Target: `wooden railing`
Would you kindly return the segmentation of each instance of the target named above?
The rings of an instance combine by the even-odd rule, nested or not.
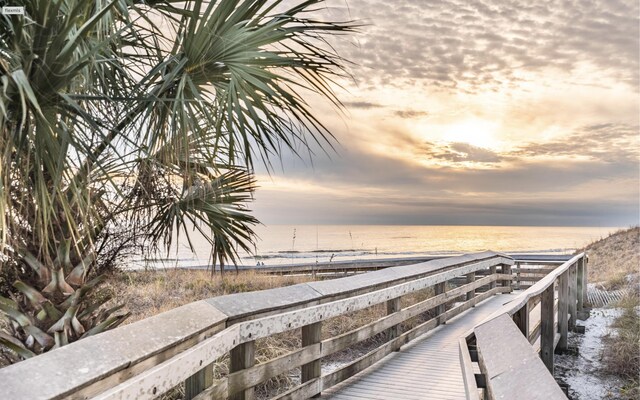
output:
[[[190,304],[156,316],[91,337],[0,370],[0,399],[57,399],[61,398],[134,399],[155,398],[184,382],[187,399],[252,399],[255,385],[295,368],[301,367],[301,384],[276,398],[281,399],[300,399],[312,397],[375,363],[401,346],[494,294],[511,291],[511,258],[502,254],[486,252],[437,260],[414,265],[396,267],[345,278],[313,282],[263,291],[222,296]],[[320,334],[322,322],[334,317],[369,308],[379,304],[386,304],[387,315],[358,328],[323,340]],[[296,329],[302,332],[302,348],[256,366],[254,353],[256,340]],[[321,359],[382,332],[388,332],[385,344],[332,372],[322,374]],[[230,373],[221,379],[213,381],[212,362],[230,354]],[[434,310],[436,316],[402,333],[399,324],[430,310]],[[402,308],[400,298],[433,287],[435,295]],[[464,276],[464,285],[456,287],[447,283]],[[444,307],[455,301],[460,301],[453,309]]]
[[[568,331],[575,327],[578,311],[582,311],[586,299],[587,281],[587,256],[582,252],[549,273],[460,339],[460,353],[467,399],[479,400],[482,392],[485,399],[566,399],[565,395],[553,378],[554,352],[567,350]],[[473,362],[478,362],[481,374],[474,374]]]
[[[364,259],[358,260],[323,262],[268,266],[244,267],[241,270],[251,270],[261,274],[280,275],[336,275],[341,274],[345,275],[373,271],[398,266],[413,265],[434,260],[448,258],[452,256],[433,255],[428,256],[397,258]],[[524,289],[531,285],[532,279],[536,281],[540,279],[540,272],[545,274],[557,266],[565,262],[571,257],[566,255],[536,254],[505,254],[514,260],[515,264],[513,271],[518,282],[522,277],[522,285]],[[518,273],[522,267],[522,275]],[[541,269],[539,267],[553,267]]]

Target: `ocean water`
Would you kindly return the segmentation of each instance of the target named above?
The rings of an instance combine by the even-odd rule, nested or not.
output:
[[[398,258],[431,255],[451,255],[489,250],[505,252],[524,253],[569,254],[593,241],[604,237],[618,229],[614,227],[530,227],[508,226],[393,226],[371,225],[270,225],[257,227],[258,240],[253,254],[240,253],[239,266],[254,266],[258,263],[269,265],[293,264],[380,258]],[[193,235],[193,242],[196,252],[192,253],[183,242],[167,253],[149,260],[135,259],[132,268],[202,267],[210,264],[210,246],[203,238]]]

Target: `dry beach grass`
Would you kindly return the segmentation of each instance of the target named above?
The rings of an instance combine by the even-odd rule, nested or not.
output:
[[[107,283],[114,295],[114,303],[125,304],[124,310],[131,312],[131,317],[124,323],[131,323],[192,302],[212,297],[235,293],[263,290],[310,281],[312,277],[300,276],[274,276],[257,273],[253,271],[244,271],[237,273],[228,271],[223,275],[217,273],[212,278],[211,273],[203,270],[166,269],[162,270],[136,271],[119,271],[112,274],[109,278]]]
[[[604,283],[608,289],[614,289],[623,286],[627,281],[626,277],[630,275],[637,275],[640,270],[640,227],[632,227],[632,228],[620,230],[607,237],[594,242],[588,245],[583,249],[579,251],[587,251],[589,258],[588,280],[592,283],[599,282]]]

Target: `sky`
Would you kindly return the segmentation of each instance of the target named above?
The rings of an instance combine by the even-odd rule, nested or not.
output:
[[[353,79],[339,82],[345,87],[337,93],[345,106],[343,114],[313,96],[310,100],[314,111],[336,137],[335,153],[316,151],[312,160],[284,154],[281,164],[270,172],[258,167],[258,188],[251,208],[264,224],[332,224],[614,226],[622,227],[639,224],[640,176],[639,2],[630,0],[537,1],[531,2],[496,0],[469,1],[455,0],[330,0],[321,17],[339,20],[354,19],[364,24],[359,32],[334,44],[341,55],[352,62]]]

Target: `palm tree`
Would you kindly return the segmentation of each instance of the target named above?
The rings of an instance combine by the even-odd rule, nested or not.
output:
[[[24,6],[25,15],[0,15],[0,240],[3,276],[17,278],[0,299],[0,308],[11,320],[10,332],[0,333],[0,341],[24,358],[119,325],[126,316],[103,306],[109,295],[100,290],[101,271],[129,246],[143,244],[146,253],[169,247],[182,234],[188,244],[194,228],[210,241],[217,263],[236,262],[236,247],[251,251],[255,220],[247,206],[254,190],[253,167],[257,161],[268,166],[284,149],[299,150],[312,141],[330,148],[333,136],[313,114],[302,94],[313,92],[341,107],[333,89],[336,77],[345,76],[345,61],[335,53],[327,38],[354,30],[353,23],[324,21],[312,16],[322,0],[293,1],[271,0],[188,0],[14,0],[12,6]]]

